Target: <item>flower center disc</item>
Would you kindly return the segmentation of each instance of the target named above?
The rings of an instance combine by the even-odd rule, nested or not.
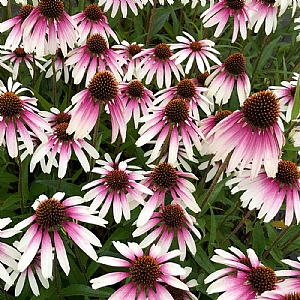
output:
[[[62,112],[60,113],[58,113],[55,117],[55,125],[57,125],[63,123],[69,123],[71,119],[71,116],[69,114]]]
[[[25,54],[24,48],[21,48],[19,47],[17,48],[13,51],[17,57],[23,58],[26,57],[26,52]]]
[[[163,43],[161,43],[157,45],[156,44],[154,52],[155,56],[161,60],[167,59],[172,56],[172,51],[171,53],[170,48],[167,44]]]
[[[186,291],[179,289],[169,285],[165,286],[165,287],[171,295],[172,296],[174,300],[178,300],[193,299],[191,298],[187,295]]]
[[[280,107],[278,99],[273,92],[265,90],[266,91],[261,91],[254,94],[246,99],[242,107],[242,111],[244,115],[245,120],[251,125],[255,128],[259,128],[264,129],[272,127],[276,123],[279,116],[280,111]]]
[[[262,267],[252,268],[251,270],[247,277],[247,278],[250,283],[252,287],[259,295],[266,291],[270,291],[275,289],[275,286],[277,279],[275,272],[270,268],[265,266],[260,266]]]
[[[87,47],[92,54],[96,54],[99,55],[104,53],[108,47],[106,39],[100,34],[99,33],[95,33],[97,34],[93,34],[90,38],[89,37],[86,43]]]
[[[28,4],[23,6],[22,6],[19,11],[19,14],[18,14],[22,21],[23,22],[30,14],[34,8],[34,6]]]
[[[157,280],[159,278],[160,272],[160,268],[158,264],[155,259],[149,256],[145,255],[138,258],[137,258],[135,262],[134,261],[131,268],[130,266],[130,272],[132,277],[132,281],[140,285],[145,286],[153,285]]]
[[[144,85],[138,80],[133,80],[127,85],[127,89],[126,90],[129,95],[129,96],[137,98],[141,98],[144,94]]]
[[[293,292],[295,293],[290,293],[284,296],[283,296],[282,300],[300,300],[300,292]]]
[[[19,116],[22,111],[23,107],[22,101],[15,93],[11,92],[6,92],[0,96],[0,116],[8,117],[12,117]]]
[[[112,100],[117,94],[118,92],[118,83],[112,73],[108,71],[102,71],[104,72],[100,72],[96,73],[89,83],[88,88],[90,92],[92,97],[97,101],[108,101]]]
[[[160,188],[167,189],[172,187],[176,184],[178,176],[174,167],[168,163],[164,162],[163,162],[154,168],[154,169],[151,173],[152,181],[153,179],[154,184]]]
[[[227,57],[224,63],[226,71],[233,75],[241,75],[246,69],[246,60],[244,56],[240,53],[236,53]]]
[[[181,99],[173,99],[166,105],[165,110],[165,115],[167,118],[169,122],[174,123],[178,123],[178,124],[183,122],[188,119],[189,113],[189,108],[185,100]]]
[[[201,44],[199,43],[201,42],[195,41],[193,42],[191,42],[189,46],[191,50],[195,52],[199,52],[202,48]]]
[[[57,19],[61,17],[63,13],[64,9],[64,5],[62,1],[60,0],[40,0],[38,5],[39,7],[40,12],[45,18],[52,19]]]
[[[215,116],[215,125],[219,123],[221,121],[227,117],[231,114],[233,113],[229,110],[222,110],[224,111],[217,112],[217,114]]]
[[[106,176],[106,181],[108,185],[111,189],[116,191],[121,190],[127,187],[128,181],[128,176],[124,171],[120,170],[113,170],[107,175]]]
[[[70,135],[66,133],[66,130],[69,124],[68,122],[63,122],[65,123],[60,123],[55,127],[54,132],[54,133],[61,142],[64,141],[69,141],[73,139],[74,134],[72,134]]]
[[[276,177],[277,181],[283,184],[290,184],[292,185],[300,178],[298,169],[297,165],[293,162],[289,161],[280,161],[278,165],[278,173],[277,171]]]
[[[100,7],[96,4],[89,4],[84,11],[85,16],[90,20],[94,21],[98,21],[103,19],[103,13]]]
[[[195,96],[196,92],[196,87],[194,83],[191,79],[182,79],[177,85],[177,93],[180,99],[181,98],[185,98],[183,99],[190,98],[191,98]]]
[[[205,81],[209,75],[209,73],[207,72],[202,73],[198,74],[196,78],[199,85],[203,87],[205,86]]]
[[[63,205],[58,200],[51,198],[41,202],[38,206],[35,212],[36,218],[36,220],[41,227],[46,228],[50,228],[54,227],[63,223],[66,217],[65,213],[65,209]]]
[[[177,204],[169,204],[163,209],[162,216],[164,220],[168,227],[175,228],[181,227],[182,224],[185,218],[183,209]]]
[[[226,4],[230,9],[239,10],[243,8],[244,6],[244,2],[246,1],[242,0],[226,0]]]
[[[142,49],[139,45],[135,44],[133,44],[128,47],[128,51],[131,57],[129,58],[131,58],[135,55],[141,52],[142,50]]]

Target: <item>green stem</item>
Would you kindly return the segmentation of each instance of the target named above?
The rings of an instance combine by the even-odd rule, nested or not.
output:
[[[21,158],[19,152],[17,158],[18,159],[19,173],[18,190],[19,190],[20,204],[22,214],[26,213],[25,212],[24,205],[23,188],[22,182],[23,178],[23,174],[22,163]]]
[[[54,268],[53,276],[54,284],[55,288],[57,297],[58,300],[61,300],[62,298],[60,294],[60,290],[58,284],[58,278],[57,276],[59,272],[58,273],[57,254],[55,251],[54,256],[53,266]]]
[[[33,59],[33,69],[32,84],[33,89],[35,84],[36,69],[35,56],[34,52],[32,55]]]
[[[156,164],[160,164],[159,163],[161,159],[167,151],[169,146],[170,139],[172,130],[174,125],[172,123],[169,128],[168,133],[163,145],[159,156],[156,161]]]
[[[195,198],[199,199],[205,186],[207,176],[209,172],[212,159],[215,156],[212,154],[211,153],[210,157],[207,168],[206,167],[205,173],[202,179],[200,188],[199,189],[198,196]]]
[[[287,250],[285,249],[289,247],[288,246],[294,242],[298,237],[299,239],[300,233],[300,231],[296,233],[297,234],[293,236],[295,237],[293,237],[282,245],[281,250],[282,251]],[[290,228],[289,226],[288,228]]]
[[[299,122],[293,122],[293,120],[291,125],[292,126],[290,126],[285,134],[285,138],[288,138],[289,135],[292,130],[297,124]]]
[[[11,0],[8,0],[7,3],[7,15],[10,20],[12,17],[12,11],[11,4]]]
[[[244,224],[249,217],[252,213],[252,209],[251,211],[250,209],[240,222],[235,228],[219,246],[219,248],[222,248],[237,232]]]
[[[93,130],[92,145],[95,149],[96,147],[96,146],[98,135],[99,130],[100,122],[101,113],[103,108],[103,104],[101,101],[99,107],[99,112],[97,120],[95,126]],[[90,159],[90,171],[91,169],[89,176],[89,182],[92,181],[93,177],[92,169],[95,163],[95,159],[92,157]]]
[[[229,212],[220,224],[217,229],[217,231],[219,230],[228,218],[230,216],[234,213],[239,206],[240,205],[240,201],[237,201],[236,204],[230,213]]]
[[[146,39],[145,47],[148,48],[150,43],[150,39],[153,25],[154,15],[155,13],[157,0],[154,0],[153,2],[153,6],[151,10],[151,15],[150,15],[148,31]]]
[[[52,63],[53,79],[53,106],[56,107],[56,92],[57,88],[56,81],[56,76],[55,61],[55,56],[53,55],[51,55]]]
[[[284,228],[273,242],[263,254],[261,258],[262,259],[263,259],[267,258],[269,254],[276,245],[277,247],[279,240],[280,242],[280,240],[286,233],[289,229],[291,227],[287,226],[289,227]]]
[[[233,151],[231,151],[227,156],[222,164],[219,168],[209,188],[203,201],[201,205],[201,209],[203,209],[204,206],[208,200],[219,179],[222,174],[226,168],[230,159],[232,155]]]
[[[56,192],[59,192],[60,190],[62,180],[60,177],[58,180]]]

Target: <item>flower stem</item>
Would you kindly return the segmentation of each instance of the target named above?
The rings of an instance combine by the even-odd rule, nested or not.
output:
[[[251,211],[250,209],[240,222],[235,228],[219,246],[219,248],[222,248],[226,243],[226,242],[230,240],[244,224],[249,217],[252,213],[252,209]]]
[[[288,137],[293,128],[295,127],[298,122],[296,122],[292,121],[291,124],[291,126],[290,126],[285,134],[285,138],[289,138]]]
[[[99,112],[97,120],[95,126],[93,130],[92,145],[95,149],[96,147],[97,139],[99,130],[100,122],[100,118],[103,106],[103,104],[101,101],[99,107]],[[89,183],[93,178],[93,173],[91,172],[93,167],[95,163],[95,160],[92,156],[90,159],[90,171],[91,169],[89,176]]]
[[[159,164],[160,160],[161,160],[165,153],[167,153],[167,152],[169,145],[171,134],[172,130],[174,125],[172,123],[169,128],[168,133],[163,145],[159,156],[156,161],[156,164]]]
[[[7,15],[10,20],[12,17],[12,11],[11,4],[11,0],[8,0],[7,3]]]
[[[21,158],[19,152],[17,158],[18,159],[19,173],[18,190],[19,190],[20,204],[22,214],[26,213],[25,212],[24,205],[23,188],[22,179],[23,181],[23,174],[22,163]]]
[[[52,64],[53,78],[53,106],[56,107],[56,92],[57,88],[56,83],[56,76],[55,61],[55,56],[53,55],[51,55]]]
[[[227,156],[222,164],[219,168],[209,188],[203,201],[201,205],[201,209],[203,209],[204,206],[208,200],[220,177],[224,171],[227,166],[230,159],[232,155],[233,151],[231,151]]]
[[[202,179],[201,186],[200,186],[198,194],[197,199],[199,199],[201,195],[205,185],[207,176],[209,172],[210,168],[210,166],[212,159],[215,156],[212,154],[211,153],[210,158],[208,162],[207,169],[206,167],[205,173]]]
[[[153,25],[154,15],[155,13],[157,0],[154,0],[153,2],[153,6],[151,12],[149,23],[148,32],[146,39],[145,47],[148,48],[150,43],[150,39]]]
[[[284,251],[287,247],[288,249],[288,246],[294,242],[300,235],[300,231],[298,231],[292,238],[284,243],[281,248],[281,251]],[[289,226],[288,228],[290,228]]]
[[[240,201],[237,201],[236,204],[230,213],[229,212],[220,224],[217,229],[218,230],[219,230],[228,218],[230,216],[234,213],[239,206],[240,205]]]
[[[279,240],[280,242],[280,240],[285,234],[289,229],[291,227],[287,226],[289,227],[284,228],[273,242],[263,254],[261,258],[262,259],[263,259],[267,258],[269,254],[276,245],[277,247]]]
[[[54,259],[53,263],[54,267],[53,278],[56,292],[57,298],[59,300],[63,299],[62,298],[60,294],[60,290],[58,284],[58,279],[57,275],[59,272],[58,273],[57,260],[57,254],[55,251],[54,255]]]

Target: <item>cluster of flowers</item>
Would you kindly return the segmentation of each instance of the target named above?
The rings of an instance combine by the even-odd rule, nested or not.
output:
[[[63,200],[65,193],[58,192],[50,198],[42,194],[32,206],[36,214],[23,220],[12,228],[0,231],[1,238],[12,237],[30,225],[20,241],[11,246],[2,243],[0,253],[3,257],[0,277],[6,284],[5,289],[10,288],[18,277],[15,294],[21,294],[26,274],[34,295],[39,293],[35,272],[44,287],[48,288],[53,275],[53,259],[57,259],[65,274],[69,274],[70,268],[63,240],[70,237],[91,259],[110,266],[128,268],[127,272],[110,273],[91,280],[94,289],[117,283],[130,276],[129,282],[115,292],[110,298],[147,299],[174,299],[177,294],[183,299],[196,298],[188,289],[197,285],[196,279],[183,283],[192,270],[167,261],[178,256],[181,262],[186,258],[186,247],[195,256],[196,246],[192,233],[200,240],[201,235],[196,226],[196,220],[188,211],[198,214],[201,210],[194,196],[195,186],[190,180],[197,180],[187,163],[195,161],[194,150],[202,155],[214,154],[213,163],[220,164],[229,160],[226,172],[236,176],[227,182],[228,186],[236,185],[231,192],[246,191],[241,195],[242,206],[260,210],[258,216],[268,222],[274,218],[285,201],[286,205],[285,224],[290,225],[294,217],[300,223],[300,203],[298,191],[300,184],[299,170],[295,163],[280,158],[285,141],[282,120],[290,123],[299,73],[295,73],[291,81],[283,81],[281,87],[274,86],[251,95],[251,84],[246,72],[246,58],[239,52],[231,54],[221,63],[214,42],[207,39],[197,40],[187,32],[176,38],[178,43],[171,44],[159,43],[153,48],[146,49],[140,44],[119,41],[117,36],[109,26],[107,17],[96,3],[87,6],[83,12],[69,17],[61,0],[41,0],[33,6],[24,2],[17,16],[0,23],[0,32],[11,30],[0,53],[0,66],[13,74],[5,85],[0,86],[0,144],[5,146],[10,157],[23,159],[31,154],[30,172],[40,163],[43,173],[50,173],[54,167],[58,167],[58,179],[66,176],[69,161],[73,152],[86,173],[91,167],[86,152],[98,164],[90,171],[99,174],[99,178],[84,185],[82,190],[90,189],[83,197],[75,196]],[[262,265],[252,250],[247,251],[248,257],[235,248],[230,248],[236,256],[219,249],[211,260],[230,266],[206,277],[206,284],[216,280],[208,289],[208,293],[225,292],[219,299],[284,299],[286,289],[297,294],[300,290],[299,281],[290,279],[281,283],[276,276],[298,276],[300,271],[275,271]],[[267,36],[277,28],[277,15],[281,15],[291,6],[293,15],[300,1],[275,1],[253,0],[245,1],[221,0],[215,4],[211,0],[210,7],[201,14],[205,28],[216,25],[215,38],[221,34],[230,16],[234,18],[232,42],[236,42],[239,32],[242,39],[247,38],[247,26],[257,33],[264,22]],[[62,111],[55,107],[48,111],[39,111],[34,93],[14,80],[18,77],[20,64],[24,62],[33,78],[36,67],[57,82],[63,73],[66,84],[70,82],[70,72],[75,85],[84,82],[85,88],[71,98],[72,105]],[[139,147],[154,143],[154,147],[147,153],[150,172],[129,164],[133,158],[121,161],[121,152],[114,160],[106,152],[104,160],[98,160],[99,154],[90,136],[91,131],[98,133],[97,123],[104,109],[109,115],[111,122],[111,143],[115,143],[120,133],[120,141],[125,142],[127,135],[127,125],[132,119],[139,135],[135,145]],[[89,230],[76,221],[102,226],[107,224],[106,217],[111,206],[115,223],[131,219],[131,211],[140,204],[142,208],[135,224],[134,238],[152,231],[140,244],[114,242],[114,247],[128,260],[103,256],[99,258],[93,246],[101,247],[100,240]],[[123,17],[127,17],[127,4],[135,15],[147,2],[135,0],[100,1],[99,5],[105,4],[104,12],[112,8],[111,17],[115,16],[120,6]],[[236,89],[241,108],[235,111],[221,110],[213,116],[214,105],[222,106],[227,103]],[[144,86],[153,82],[154,77],[159,90],[155,94]],[[296,127],[294,136],[295,146],[300,145],[300,128]],[[192,69],[197,67],[200,73],[196,78],[186,78]],[[0,220],[2,229],[12,221],[7,218]],[[299,263],[285,260],[284,262],[299,269]],[[118,44],[110,48],[108,41],[110,37]],[[149,252],[142,250],[151,245]],[[169,250],[177,245],[179,250]],[[90,206],[82,205],[91,201]]]

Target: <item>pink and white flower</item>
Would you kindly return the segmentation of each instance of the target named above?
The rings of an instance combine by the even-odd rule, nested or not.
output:
[[[242,207],[249,207],[250,210],[259,209],[258,218],[264,218],[264,222],[270,222],[276,215],[280,209],[284,201],[286,202],[285,211],[285,223],[288,227],[292,222],[295,213],[298,224],[300,221],[300,203],[298,191],[300,188],[300,180],[299,169],[293,161],[281,160],[278,165],[278,169],[275,178],[268,177],[264,169],[262,167],[254,181],[250,176],[250,170],[244,171],[244,176],[238,176],[228,181],[225,185],[238,184],[231,190],[232,194],[240,191],[244,191],[240,198],[242,202]]]
[[[186,32],[182,32],[187,38],[183,36],[177,36],[176,39],[180,44],[171,44],[170,47],[171,50],[177,49],[181,49],[170,58],[175,60],[176,65],[181,63],[188,58],[189,58],[185,68],[185,73],[189,74],[193,64],[196,61],[198,69],[202,74],[206,70],[210,73],[210,65],[208,61],[208,58],[220,66],[221,64],[220,60],[213,54],[220,54],[220,52],[213,48],[215,44],[211,41],[206,39],[204,40],[196,41],[193,36]]]
[[[101,34],[97,33],[90,36],[87,41],[86,44],[80,47],[76,48],[68,53],[68,57],[66,61],[66,66],[72,66],[73,70],[72,75],[75,84],[79,84],[82,80],[86,72],[86,77],[85,86],[87,86],[92,77],[98,72],[107,70],[113,73],[119,83],[122,80],[121,77],[123,73],[121,66],[127,62],[124,58],[110,48],[107,41]]]
[[[247,0],[247,4],[248,6],[253,8],[253,11],[250,11],[250,21],[249,23],[251,30],[254,25],[254,32],[257,33],[260,29],[263,23],[264,21],[265,23],[265,31],[266,35],[268,35],[272,32],[276,32],[275,31],[277,27],[277,19],[278,7],[279,6],[275,5],[274,1],[254,0]]]
[[[49,53],[54,55],[59,47],[61,49],[63,54],[65,57],[68,51],[67,47],[73,49],[77,38],[77,28],[75,23],[69,15],[64,10],[64,3],[60,0],[40,0],[37,7],[34,8],[30,14],[24,21],[22,25],[23,33],[23,38],[24,48],[27,53],[35,52],[39,58]]]
[[[142,226],[137,228],[132,234],[134,238],[143,234],[151,230],[152,232],[147,234],[147,235],[140,244],[140,248],[145,248],[154,243],[162,248],[162,252],[166,252],[169,250],[175,236],[177,236],[178,245],[181,253],[180,258],[181,261],[185,260],[186,254],[186,245],[192,254],[192,255],[196,255],[196,245],[193,237],[190,231],[194,233],[199,240],[201,239],[201,234],[195,226],[197,224],[195,218],[187,213],[183,207],[179,204],[172,203],[160,208],[160,212],[154,212],[147,223]]]
[[[124,106],[119,96],[119,92],[118,83],[112,73],[108,71],[105,71],[96,73],[89,83],[88,88],[74,95],[71,100],[72,104],[76,104],[71,113],[72,116],[68,127],[66,133],[70,135],[74,133],[74,139],[83,138],[92,130],[101,111],[103,106],[106,105],[111,116],[112,134],[111,142],[113,143],[116,140],[119,130],[123,143],[126,138],[126,124],[123,112],[124,112]]]
[[[29,71],[30,76],[33,78],[34,69],[33,65],[34,65],[40,69],[41,71],[45,71],[44,67],[43,67],[39,61],[46,61],[45,59],[41,58],[34,58],[32,54],[30,54],[26,53],[22,47],[18,47],[12,51],[0,50],[0,54],[4,55],[0,57],[0,62],[0,63],[3,68],[3,65],[1,64],[1,60],[3,62],[7,62],[7,60],[12,68],[13,81],[14,80],[16,80],[17,76],[20,75],[19,72],[20,65],[22,66],[24,63]]]
[[[148,115],[148,109],[152,109],[154,105],[153,104],[154,97],[152,91],[148,90],[139,80],[132,80],[128,83],[122,82],[119,84],[120,96],[125,107],[124,112],[125,122],[128,123],[133,116],[135,128],[137,128],[140,120],[141,112],[143,116]]]
[[[223,64],[220,66],[214,66],[211,68],[216,70],[206,78],[205,84],[208,88],[207,96],[210,100],[214,95],[217,104],[226,104],[230,98],[235,85],[236,83],[237,92],[240,103],[241,106],[245,99],[249,96],[251,88],[249,79],[246,73],[246,60],[244,56],[240,53],[236,53],[227,57]]]
[[[35,210],[35,214],[27,218],[15,225],[14,229],[21,230],[30,225],[26,232],[21,239],[17,249],[23,253],[18,264],[18,271],[22,272],[30,265],[40,249],[41,256],[41,272],[45,279],[52,277],[53,265],[53,246],[59,263],[66,275],[69,274],[70,268],[65,247],[61,235],[66,238],[66,232],[73,241],[80,248],[93,260],[97,260],[97,255],[92,245],[102,247],[98,238],[84,226],[78,224],[78,221],[103,226],[108,222],[98,217],[90,214],[88,207],[80,205],[85,201],[80,197],[76,196],[68,198],[61,202],[66,193],[57,192],[50,198],[41,194],[32,206]]]
[[[244,0],[219,0],[219,2],[215,4],[208,9],[202,13],[200,17],[203,18],[203,27],[211,27],[217,24],[218,25],[213,36],[217,37],[221,34],[225,27],[228,21],[229,17],[233,16],[234,20],[234,24],[232,38],[232,43],[234,43],[238,37],[238,33],[240,30],[241,37],[245,40],[247,36],[247,24],[250,20],[249,11],[253,10],[252,9],[251,5],[246,5]]]
[[[103,275],[90,281],[94,290],[108,285],[112,285],[121,281],[127,278],[130,281],[114,292],[108,300],[113,300],[120,299],[120,297],[128,299],[146,299],[146,294],[149,299],[173,299],[173,298],[164,285],[166,284],[185,291],[190,291],[187,285],[175,276],[184,276],[187,272],[177,264],[170,262],[165,262],[180,255],[180,251],[176,250],[166,253],[161,253],[161,246],[152,245],[149,251],[149,255],[145,254],[139,245],[135,243],[128,243],[128,246],[119,242],[113,242],[114,247],[127,259],[114,258],[116,257],[103,256],[98,259],[99,263],[114,267],[122,267],[128,270]]]
[[[113,18],[115,17],[119,8],[121,9],[122,14],[123,18],[127,18],[127,13],[128,7],[129,5],[130,10],[135,14],[133,15],[138,15],[138,11],[137,6],[141,9],[143,8],[143,3],[139,0],[99,0],[98,5],[103,6],[101,5],[105,5],[104,7],[104,11],[108,11],[112,6],[111,17]]]
[[[251,178],[255,178],[258,174],[262,164],[263,164],[268,177],[275,177],[278,170],[278,165],[281,154],[281,149],[285,141],[283,133],[279,125],[282,124],[279,119],[280,108],[279,101],[272,91],[265,90],[254,94],[245,100],[241,110],[234,112],[216,125],[209,133],[207,137],[215,136],[209,147],[209,151],[216,154],[214,158],[216,161],[220,160],[224,161],[231,151],[232,153],[228,166],[228,172],[233,172],[238,165],[241,172],[252,161],[252,168],[250,174]]]
[[[71,117],[69,111],[70,107],[63,112],[60,112],[57,108],[52,108],[50,112],[41,112],[41,114],[48,119],[48,121],[51,125],[51,131],[47,132],[48,142],[39,145],[36,149],[32,157],[30,165],[30,171],[32,172],[35,165],[43,159],[48,158],[48,161],[46,165],[45,172],[50,174],[52,167],[55,163],[57,154],[59,154],[58,169],[58,177],[63,178],[66,174],[68,163],[71,158],[72,152],[74,152],[85,172],[90,171],[90,165],[85,153],[86,152],[95,159],[99,158],[99,152],[83,138],[74,139],[74,135],[70,135],[65,132],[69,124]]]
[[[25,20],[30,14],[34,8],[32,5],[27,4],[20,8],[18,15],[1,23],[0,24],[0,31],[1,33],[11,29],[11,31],[5,40],[4,49],[9,49],[13,51],[15,49],[19,47],[23,38],[23,32],[22,25]]]
[[[282,81],[281,84],[283,86],[269,86],[269,89],[272,90],[279,99],[281,105],[284,106],[287,104],[286,111],[285,121],[290,123],[291,119],[291,114],[295,99],[294,98],[296,90],[297,82],[299,75],[298,73],[294,73],[293,80],[289,82],[287,81]]]
[[[89,201],[94,200],[90,206],[90,212],[95,212],[96,209],[103,204],[98,215],[102,218],[106,216],[110,207],[113,206],[113,213],[115,222],[120,223],[123,214],[126,220],[130,220],[130,214],[129,197],[140,204],[144,204],[144,200],[147,195],[153,195],[152,191],[137,181],[144,180],[143,172],[140,168],[133,166],[127,164],[135,158],[128,159],[123,161],[119,161],[121,153],[117,155],[116,159],[113,161],[107,152],[105,156],[106,161],[102,160],[97,160],[96,163],[101,167],[94,167],[92,172],[100,174],[100,178],[85,185],[82,187],[83,191],[92,187],[93,188],[84,195],[84,200]]]
[[[72,20],[73,19],[77,25],[79,36],[78,44],[81,45],[85,42],[88,36],[98,33],[102,35],[107,41],[110,36],[118,43],[119,43],[118,37],[115,33],[110,27],[108,23],[108,19],[107,18],[101,9],[97,4],[93,3],[85,8],[82,12],[72,16]]]
[[[205,284],[211,283],[207,290],[207,294],[222,293],[216,300],[225,300],[229,299],[234,300],[244,300],[255,299],[264,292],[277,289],[278,285],[276,274],[272,269],[261,264],[255,252],[251,249],[247,249],[247,256],[243,254],[240,250],[234,247],[229,248],[233,254],[224,250],[220,249],[215,250],[216,255],[211,258],[212,261],[219,264],[223,264],[227,266],[226,268],[218,270],[209,275],[204,281]]]
[[[151,217],[155,209],[161,205],[164,207],[165,205],[165,198],[167,194],[171,194],[172,198],[176,204],[183,205],[191,210],[196,213],[200,212],[200,208],[196,202],[195,198],[192,194],[195,190],[194,185],[189,181],[185,178],[190,178],[195,180],[199,179],[192,173],[189,173],[176,170],[172,165],[166,162],[162,162],[153,168],[153,170],[146,173],[145,175],[146,179],[142,183],[145,187],[149,188],[154,191],[153,195],[148,200],[140,213],[136,224],[138,228],[146,224]]]
[[[14,280],[9,274],[8,270],[3,266],[5,265],[9,267],[9,268],[16,269],[17,267],[17,261],[20,257],[21,256],[19,252],[13,247],[9,245],[2,242],[0,242],[0,255],[1,259],[0,264],[0,279],[4,281],[6,284],[11,285],[13,284]],[[12,221],[11,219],[7,217],[8,218],[0,218],[0,238],[8,238],[13,236],[18,233],[18,230],[16,230],[12,228],[2,230]]]
[[[137,66],[136,73],[137,71],[137,79],[142,80],[146,75],[145,84],[150,84],[152,80],[154,75],[156,75],[156,81],[159,88],[162,88],[164,84],[167,88],[171,86],[172,72],[178,81],[180,80],[180,72],[182,76],[184,76],[184,72],[181,65],[179,64],[176,65],[173,59],[171,59],[173,54],[168,45],[164,43],[160,43],[153,48],[143,50],[139,53],[134,56],[133,59],[141,57],[140,63]]]
[[[26,96],[19,96],[19,94],[25,91],[32,92],[26,88],[20,88],[21,83],[15,82],[14,85],[11,77],[10,77],[7,84],[7,88],[4,86],[0,86],[0,146],[5,142],[7,147],[9,156],[13,158],[18,156],[18,147],[17,134],[18,132],[25,145],[29,153],[33,154],[33,143],[28,128],[30,128],[43,144],[47,141],[47,137],[43,130],[50,130],[50,125],[37,114],[38,109],[34,107],[37,103],[37,99]]]
[[[167,105],[153,108],[154,113],[148,116],[144,116],[140,120],[146,123],[139,129],[140,138],[136,141],[136,146],[140,147],[150,142],[154,137],[158,135],[157,141],[150,157],[150,160],[157,158],[162,146],[166,141],[168,139],[169,156],[168,161],[172,164],[177,161],[180,135],[181,135],[184,147],[189,158],[193,159],[193,149],[192,142],[199,152],[201,149],[201,141],[204,137],[201,131],[196,124],[197,120],[191,116],[191,115],[187,101],[178,98],[170,101]]]

